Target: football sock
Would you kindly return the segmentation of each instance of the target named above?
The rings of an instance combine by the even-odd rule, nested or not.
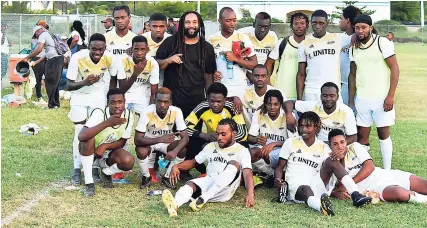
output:
[[[178,207],[179,207],[186,203],[190,200],[193,193],[193,188],[188,185],[184,185],[176,192],[175,199],[176,202]]]
[[[380,151],[381,149],[383,163],[384,169],[391,169],[392,160],[392,156],[393,148],[392,141],[390,137],[386,138],[388,139],[383,140],[379,140],[380,144]]]
[[[356,184],[353,180],[349,175],[345,175],[341,180],[341,182],[347,190],[347,191],[350,195],[354,192],[358,192],[358,188]]]
[[[138,158],[137,158],[139,170],[139,173],[141,174],[141,178],[142,176],[149,177],[150,177],[148,165],[148,159],[149,161],[148,155],[145,159],[141,160]]]
[[[238,171],[237,167],[231,164],[228,164],[224,170],[223,172],[222,172],[216,177],[214,182],[212,186],[204,193],[200,197],[204,199],[204,202],[206,202],[213,197],[225,187],[232,183]]]
[[[92,175],[92,166],[94,159],[94,154],[87,156],[81,156],[81,161],[82,161],[84,176],[86,186],[88,184],[94,183]]]
[[[310,196],[307,200],[307,205],[315,210],[320,212],[321,210],[321,202],[320,198],[314,196]]]
[[[262,172],[270,176],[272,176],[274,174],[274,170],[272,169],[270,165],[265,162],[264,159],[261,158],[261,159],[253,163],[252,164]]]
[[[75,129],[75,134],[73,140],[72,148],[73,156],[73,163],[74,169],[80,169],[82,164],[81,160],[81,156],[79,150],[79,143],[78,136],[84,125],[82,124],[76,124],[74,125]]]

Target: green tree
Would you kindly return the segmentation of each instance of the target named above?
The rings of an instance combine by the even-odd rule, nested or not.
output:
[[[271,17],[271,23],[283,23],[283,20],[273,17],[272,19]]]
[[[254,21],[254,17],[253,19],[249,10],[245,8],[240,8],[238,9],[241,14],[242,14],[242,18],[237,21],[240,23],[253,23]]]
[[[339,19],[341,16],[343,9],[347,7],[347,6],[354,5],[359,2],[357,1],[343,1],[344,5],[345,6],[336,6],[334,7],[338,10],[333,12],[330,16],[331,20],[335,19]],[[375,10],[371,10],[367,9],[367,6],[362,6],[364,7],[358,7],[361,11],[362,14],[371,15],[375,13],[377,11]]]
[[[110,14],[110,11],[108,5],[104,4],[100,4],[100,2],[85,1],[81,1],[77,3],[77,7],[79,8],[79,13],[82,14],[98,14],[105,15]]]
[[[14,1],[13,0],[12,5],[6,5],[7,2],[6,1],[2,1],[1,4],[2,13],[31,13],[31,12],[27,7],[27,6],[29,2],[27,2],[21,1],[23,2]]]
[[[415,22],[419,23],[420,21],[420,9],[421,5],[419,1],[392,1],[391,4],[391,19],[396,21],[405,22]],[[425,15],[427,15],[427,2],[424,3]]]

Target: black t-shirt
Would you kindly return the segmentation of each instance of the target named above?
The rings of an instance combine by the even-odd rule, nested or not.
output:
[[[199,48],[199,43],[188,45],[185,46],[186,53],[181,56],[183,63],[179,64],[170,64],[164,71],[164,81],[163,86],[169,88],[172,92],[172,97],[174,105],[183,109],[187,108],[191,110],[201,102],[206,100],[205,93],[205,73],[212,74],[216,71],[216,61],[213,46],[204,40],[207,53],[205,65],[205,69],[203,70],[199,62],[201,58]],[[163,60],[178,53],[176,49],[174,54],[175,36],[167,38],[159,47],[156,53],[156,59],[159,59]],[[182,71],[181,78],[179,75],[179,65],[182,65]]]

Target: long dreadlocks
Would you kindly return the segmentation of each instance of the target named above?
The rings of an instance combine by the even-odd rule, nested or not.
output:
[[[182,53],[182,64],[179,64],[178,69],[179,83],[181,84],[182,77],[183,65],[186,66],[186,59],[187,59],[185,39],[184,35],[185,27],[184,23],[185,21],[185,17],[189,14],[194,14],[197,16],[199,24],[199,30],[198,34],[199,38],[198,46],[199,56],[199,64],[205,74],[205,69],[207,56],[207,52],[205,43],[205,28],[203,20],[201,16],[198,12],[194,11],[187,11],[180,17],[179,22],[179,27],[177,32],[174,36],[174,40],[175,42],[173,46],[173,51],[171,56],[177,53]]]

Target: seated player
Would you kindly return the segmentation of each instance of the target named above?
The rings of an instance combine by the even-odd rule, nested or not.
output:
[[[156,60],[147,54],[149,50],[147,40],[144,36],[135,36],[132,40],[132,56],[123,55],[122,59],[121,59],[125,73],[124,77],[118,77],[120,89],[126,93],[126,105],[128,109],[133,110],[139,115],[149,104],[153,104],[155,95],[158,88],[159,80],[159,66]]]
[[[259,64],[254,67],[252,71],[253,85],[247,87],[244,94],[242,104],[243,102],[243,114],[245,119],[246,125],[250,128],[253,115],[259,107],[263,105],[264,95],[265,97],[266,92],[275,88],[268,84],[269,80],[267,69],[264,65]],[[283,99],[286,100],[286,98]]]
[[[102,176],[104,180],[104,188],[114,188],[111,176],[117,173],[132,170],[135,158],[127,151],[122,149],[125,145],[127,140],[131,137],[133,122],[133,116],[129,111],[125,109],[125,96],[123,92],[116,88],[110,90],[107,94],[107,102],[108,106],[104,109],[95,109],[91,114],[88,120],[78,136],[80,143],[80,151],[86,187],[83,195],[90,197],[95,194],[95,188],[92,176],[92,165],[100,167]],[[94,162],[94,156],[96,156],[96,160]]]
[[[294,133],[295,129],[296,121],[292,113],[294,109],[299,112],[303,112],[312,111],[319,115],[322,121],[322,128],[317,138],[327,143],[328,141],[328,133],[333,129],[340,129],[346,132],[347,138],[347,143],[350,144],[357,141],[357,129],[354,114],[350,107],[338,100],[339,96],[339,90],[337,85],[331,82],[327,82],[321,86],[321,102],[311,101],[301,101],[299,100],[295,101],[291,100],[285,102],[285,108],[288,130]]]
[[[249,131],[248,142],[249,143],[252,161],[253,166],[266,175],[266,179],[273,177],[274,171],[279,159],[280,150],[284,142],[288,137],[286,126],[286,120],[285,115],[282,109],[283,102],[283,98],[280,91],[272,89],[267,92],[264,97],[264,102],[261,109],[255,112],[252,119],[252,124]],[[254,71],[254,75],[256,75],[256,71]]]
[[[233,107],[233,103],[226,101],[227,94],[228,92],[226,87],[220,83],[213,83],[207,90],[207,98],[208,100],[201,103],[195,108],[185,120],[188,128],[187,130],[190,138],[186,160],[191,160],[202,150],[203,146],[210,142],[215,142],[217,139],[216,129],[219,122],[225,118],[232,118],[237,124],[237,128],[236,141],[241,143],[246,141],[247,137],[247,131],[244,119],[242,114],[238,114]],[[203,164],[202,164],[195,168],[203,174],[206,173],[206,169]],[[207,132],[201,132],[201,125],[203,122],[206,126]]]
[[[322,141],[317,139],[316,136],[320,131],[321,125],[321,118],[315,113],[310,111],[302,114],[298,121],[298,130],[301,137],[289,138],[283,145],[280,154],[279,162],[275,170],[275,185],[278,190],[278,202],[285,202],[287,197],[288,199],[297,202],[304,202],[310,207],[326,215],[334,217],[335,213],[331,202],[329,196],[334,186],[337,178],[346,188],[350,194],[353,201],[354,206],[359,207],[370,203],[372,198],[360,194],[356,185],[339,160],[344,159],[344,152],[338,151],[331,153],[329,146]],[[285,173],[283,182],[283,172]]]
[[[342,151],[346,154],[345,159],[345,167],[347,171],[357,185],[360,191],[373,191],[379,193],[380,197],[383,201],[394,202],[427,203],[427,180],[417,176],[411,173],[399,170],[387,170],[377,167],[375,167],[371,157],[365,148],[360,144],[356,142],[348,146],[343,131],[338,129],[334,129],[329,134],[330,145],[333,152]],[[343,199],[349,198],[348,194],[343,186],[338,186],[332,193],[332,195],[338,198]]]
[[[246,207],[252,207],[254,204],[254,193],[253,176],[251,168],[250,155],[248,149],[236,142],[236,137],[238,129],[236,122],[229,118],[221,119],[216,130],[217,141],[209,143],[194,159],[185,161],[179,164],[173,166],[170,177],[172,183],[176,183],[179,178],[180,171],[193,169],[198,164],[207,163],[208,172],[206,177],[193,179],[189,181],[177,191],[174,199],[171,192],[167,189],[163,191],[162,199],[168,211],[170,216],[177,216],[178,208],[189,201],[192,197],[194,200],[189,205],[195,212],[199,211],[206,202],[225,202],[230,200],[233,196],[240,184],[242,173],[247,191],[246,202]]]
[[[141,115],[136,128],[135,139],[136,152],[138,159],[138,164],[141,177],[141,181],[140,188],[145,188],[150,185],[151,177],[149,171],[149,156],[152,152],[156,151],[166,154],[165,159],[171,162],[162,182],[167,188],[176,188],[169,181],[170,172],[173,165],[181,163],[184,159],[186,154],[186,147],[189,140],[183,115],[181,109],[171,105],[172,99],[172,93],[168,88],[162,87],[156,91],[155,105],[153,104],[144,109]],[[178,135],[181,139],[175,139]]]

